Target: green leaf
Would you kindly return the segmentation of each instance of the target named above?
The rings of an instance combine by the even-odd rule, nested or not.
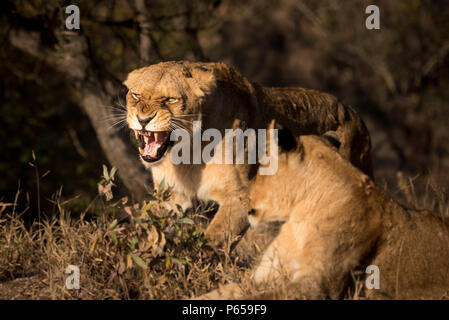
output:
[[[204,243],[204,234],[201,234],[197,239],[197,243],[199,247],[202,247]]]
[[[178,220],[178,223],[180,223],[194,225],[194,221],[192,219],[185,217],[183,218]]]
[[[129,241],[131,250],[135,250],[136,248],[137,242],[138,244],[138,239],[135,237],[134,237],[130,240]]]
[[[92,254],[95,248],[96,244],[98,240],[98,231],[97,231],[94,236],[92,244],[89,251],[89,254]]]
[[[107,166],[103,164],[103,175],[106,180],[109,180],[109,176]]]
[[[116,174],[117,168],[114,166],[113,166],[110,172],[111,181],[112,180],[114,180],[115,172]]]
[[[184,259],[173,257],[171,257],[171,259],[174,263],[181,264],[185,264],[188,262]]]
[[[170,257],[168,255],[165,260],[165,268],[168,269],[170,268],[172,264],[171,261]]]
[[[130,253],[131,256],[135,263],[140,266],[140,267],[144,269],[148,269],[148,267],[144,260],[142,259],[138,256],[132,253]]]
[[[164,190],[165,182],[165,176],[160,183],[158,189],[158,194],[162,194],[163,190]]]
[[[146,204],[142,210],[143,211],[146,213],[150,208],[152,203],[150,202],[147,204]]]
[[[109,230],[112,230],[117,226],[118,222],[116,218],[109,226]]]
[[[109,230],[109,233],[111,237],[114,242],[115,245],[119,244],[118,243],[118,241],[117,236],[115,232],[111,230],[110,232]]]
[[[159,200],[152,194],[147,194],[145,198],[149,201],[154,201]]]

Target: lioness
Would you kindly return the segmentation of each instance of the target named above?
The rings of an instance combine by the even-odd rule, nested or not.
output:
[[[219,243],[225,239],[225,234],[232,236],[238,235],[247,225],[247,210],[241,198],[258,167],[253,164],[224,165],[210,163],[173,165],[169,151],[174,144],[169,138],[171,131],[181,128],[192,131],[192,121],[201,121],[203,130],[216,127],[223,134],[226,128],[257,129],[266,128],[272,119],[276,119],[279,124],[279,135],[322,134],[329,130],[336,130],[342,138],[341,154],[365,172],[371,176],[371,144],[369,134],[362,120],[352,108],[342,104],[334,97],[328,94],[301,88],[267,88],[249,81],[233,68],[223,63],[180,62],[165,62],[138,69],[131,72],[124,83],[129,90],[126,96],[127,122],[140,144],[140,156],[144,165],[151,169],[156,187],[165,177],[165,182],[173,188],[172,202],[180,204],[184,209],[191,206],[192,198],[217,201],[220,207],[206,231],[206,238]]]
[[[254,228],[262,221],[285,221],[279,234],[264,253],[263,257],[253,274],[255,283],[277,283],[281,277],[288,276],[290,283],[289,287],[298,297],[315,298],[339,298],[347,287],[350,271],[356,268],[365,268],[369,265],[377,266],[380,273],[379,289],[365,289],[368,298],[397,299],[440,299],[449,295],[449,226],[441,216],[425,211],[406,209],[395,201],[369,178],[340,155],[337,149],[326,140],[316,136],[301,136],[294,152],[287,152],[280,155],[277,175],[267,176],[257,175],[250,187],[249,221]],[[235,283],[205,295],[201,298],[242,298],[242,293]],[[259,297],[277,297],[274,291]]]

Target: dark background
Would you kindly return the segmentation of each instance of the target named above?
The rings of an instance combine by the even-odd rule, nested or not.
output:
[[[102,173],[102,164],[118,166],[120,176],[119,188],[138,197],[145,192],[144,184],[151,185],[148,174],[143,171],[129,137],[128,129],[110,129],[109,116],[123,103],[125,91],[121,83],[129,72],[137,67],[162,61],[184,59],[188,60],[221,61],[235,65],[248,78],[268,86],[301,86],[329,92],[355,107],[363,115],[372,136],[376,180],[399,198],[437,208],[435,203],[447,203],[449,160],[449,78],[449,2],[424,0],[364,1],[313,0],[187,1],[97,1],[87,0],[72,2],[80,7],[81,30],[65,30],[65,6],[73,3],[66,1],[1,1],[0,60],[0,143],[0,201],[13,202],[19,183],[22,193],[19,204],[35,209],[38,194],[36,171],[28,162],[37,162],[39,173],[39,196],[43,210],[47,210],[52,196],[62,185],[65,197],[81,196],[72,204],[79,209],[87,205],[97,193],[96,185]],[[366,30],[365,25],[365,7],[374,3],[380,7],[380,30]],[[29,210],[28,215],[33,216],[36,210]],[[416,198],[429,200],[417,202]],[[36,160],[31,157],[34,149]]]

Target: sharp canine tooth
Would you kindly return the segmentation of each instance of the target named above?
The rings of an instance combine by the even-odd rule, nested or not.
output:
[[[157,143],[159,134],[158,132],[154,132],[154,139]]]
[[[135,134],[135,138],[138,139],[139,137],[139,135],[137,131],[134,131]]]

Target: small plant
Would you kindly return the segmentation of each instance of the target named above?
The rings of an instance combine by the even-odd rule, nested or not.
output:
[[[104,196],[107,202],[113,199],[112,187],[115,186],[114,181],[115,175],[117,171],[116,167],[112,167],[110,171],[108,171],[107,166],[103,164],[103,174],[102,178],[98,184],[98,192],[100,196]]]
[[[194,250],[201,247],[204,241],[204,236],[197,228],[193,220],[186,216],[179,216],[179,212],[183,212],[182,208],[178,205],[178,212],[167,209],[165,203],[170,197],[172,188],[165,185],[164,180],[160,184],[158,190],[151,194],[147,195],[146,199],[140,203],[130,204],[128,198],[124,197],[113,203],[112,188],[116,170],[114,166],[109,172],[106,166],[103,166],[103,176],[98,185],[99,194],[105,197],[109,209],[116,208],[123,213],[120,223],[116,217],[103,235],[99,230],[95,237],[89,253],[94,252],[98,237],[102,236],[111,241],[118,257],[117,268],[119,274],[136,266],[145,270],[163,261],[164,268],[170,272],[175,266],[183,267],[188,264],[189,258],[185,253],[181,253],[182,249]]]

